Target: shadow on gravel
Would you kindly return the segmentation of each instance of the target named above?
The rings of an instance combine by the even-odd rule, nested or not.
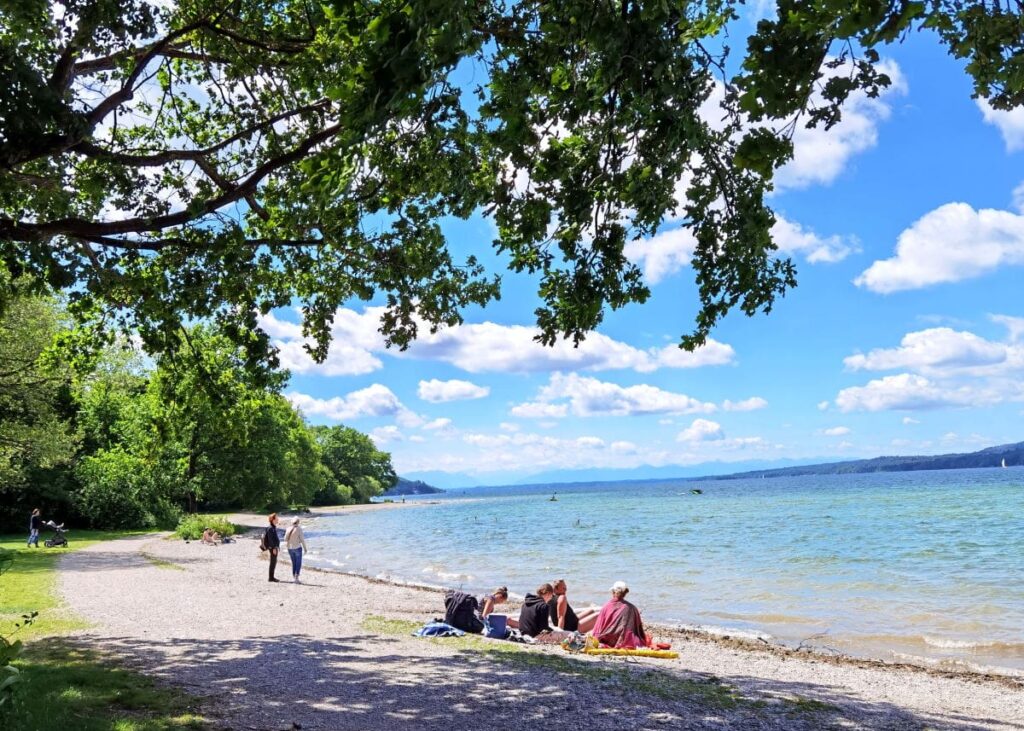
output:
[[[513,661],[468,650],[441,656],[429,645],[445,640],[424,640],[423,650],[407,656],[408,644],[386,637],[358,636],[321,640],[295,635],[268,639],[205,641],[182,639],[149,642],[132,638],[103,639],[101,648],[123,657],[127,664],[203,698],[204,712],[219,730],[272,731],[294,728],[375,731],[399,728],[437,730],[493,728],[512,731],[523,729],[573,729],[603,731],[630,729],[934,729],[940,731],[973,731],[999,724],[980,719],[918,715],[891,704],[867,702],[819,685],[738,678],[745,692],[721,695],[719,680],[682,670],[648,670],[649,666],[619,661],[595,663],[574,662],[567,656],[522,652],[523,659]],[[678,692],[679,688],[715,687],[715,694]],[[77,641],[95,646],[88,636]],[[558,657],[553,666],[546,658]]]
[[[144,568],[152,566],[154,561],[172,563],[181,567],[210,563],[214,558],[207,558],[184,556],[163,556],[151,555],[144,551],[136,552],[130,552],[105,553],[84,551],[68,554],[63,559],[60,567],[63,572],[83,572],[117,570],[137,568]]]

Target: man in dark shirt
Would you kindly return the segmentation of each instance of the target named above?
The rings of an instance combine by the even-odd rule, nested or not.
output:
[[[39,532],[42,525],[42,520],[39,508],[37,508],[32,511],[30,519],[30,534],[27,545],[38,548]]]
[[[537,589],[536,594],[527,593],[522,606],[519,619],[519,630],[524,635],[534,637],[546,631],[550,631],[548,602],[554,597],[554,591],[552,585],[548,583],[544,583]]]

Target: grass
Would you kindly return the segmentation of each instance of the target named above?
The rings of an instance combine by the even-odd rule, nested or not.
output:
[[[21,728],[36,731],[164,731],[206,728],[205,721],[195,713],[187,697],[182,694],[156,687],[150,679],[111,664],[95,652],[69,646],[52,638],[34,643],[17,663],[22,677],[12,709],[0,712],[0,726],[13,729]]]
[[[176,563],[157,557],[145,552],[142,552],[142,557],[152,565],[158,568],[169,570],[185,571],[184,567]]]
[[[521,669],[540,668],[563,675],[576,677],[595,682],[614,684],[621,688],[668,700],[690,700],[718,709],[734,708],[743,701],[735,689],[715,678],[704,679],[691,679],[656,670],[634,671],[617,664],[583,661],[564,655],[534,652],[526,645],[490,641],[480,636],[468,635],[456,638],[440,638],[436,640],[451,648],[479,654],[489,659]],[[408,635],[423,625],[413,621],[370,615],[362,620],[361,627],[365,631],[383,635]]]
[[[55,639],[41,639],[52,635],[72,633],[88,626],[63,606],[56,592],[56,565],[60,555],[105,540],[144,534],[150,531],[96,531],[76,530],[69,535],[69,548],[26,548],[24,536],[0,536],[0,547],[15,551],[14,562],[0,578],[0,633],[9,635],[22,614],[39,611],[36,622],[12,635],[12,639],[33,640],[15,664],[21,674],[12,702],[0,707],[0,729],[43,731],[169,731],[206,728],[205,722],[192,711],[192,698],[182,692],[157,688],[151,680],[137,673],[120,668],[95,652]],[[180,567],[147,555],[149,561],[164,568]]]
[[[148,531],[100,531],[76,530],[68,534],[70,546],[66,548],[44,548],[41,540],[39,549],[26,547],[26,535],[0,535],[0,548],[15,551],[14,562],[0,578],[0,632],[5,632],[25,613],[39,611],[40,615],[36,622],[17,636],[23,640],[81,630],[87,625],[63,609],[57,595],[55,567],[59,557],[70,550],[76,550],[100,541],[127,536],[144,534]]]

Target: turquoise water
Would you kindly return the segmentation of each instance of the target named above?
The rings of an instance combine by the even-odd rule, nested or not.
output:
[[[884,659],[918,659],[934,663],[1024,668],[1024,468],[718,481],[669,481],[656,483],[465,490],[441,498],[434,504],[325,517],[310,525],[311,564],[394,580],[481,590],[504,584],[520,596],[544,581],[565,577],[573,604],[603,603],[614,580],[625,579],[631,587],[630,597],[650,620],[726,633],[756,635],[793,645],[815,635],[814,645]]]

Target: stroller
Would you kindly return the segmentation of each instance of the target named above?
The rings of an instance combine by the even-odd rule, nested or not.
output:
[[[53,531],[53,535],[44,541],[44,545],[48,548],[61,546],[68,547],[68,541],[66,537],[66,532],[63,523],[58,525],[54,521],[50,520],[43,524]]]

